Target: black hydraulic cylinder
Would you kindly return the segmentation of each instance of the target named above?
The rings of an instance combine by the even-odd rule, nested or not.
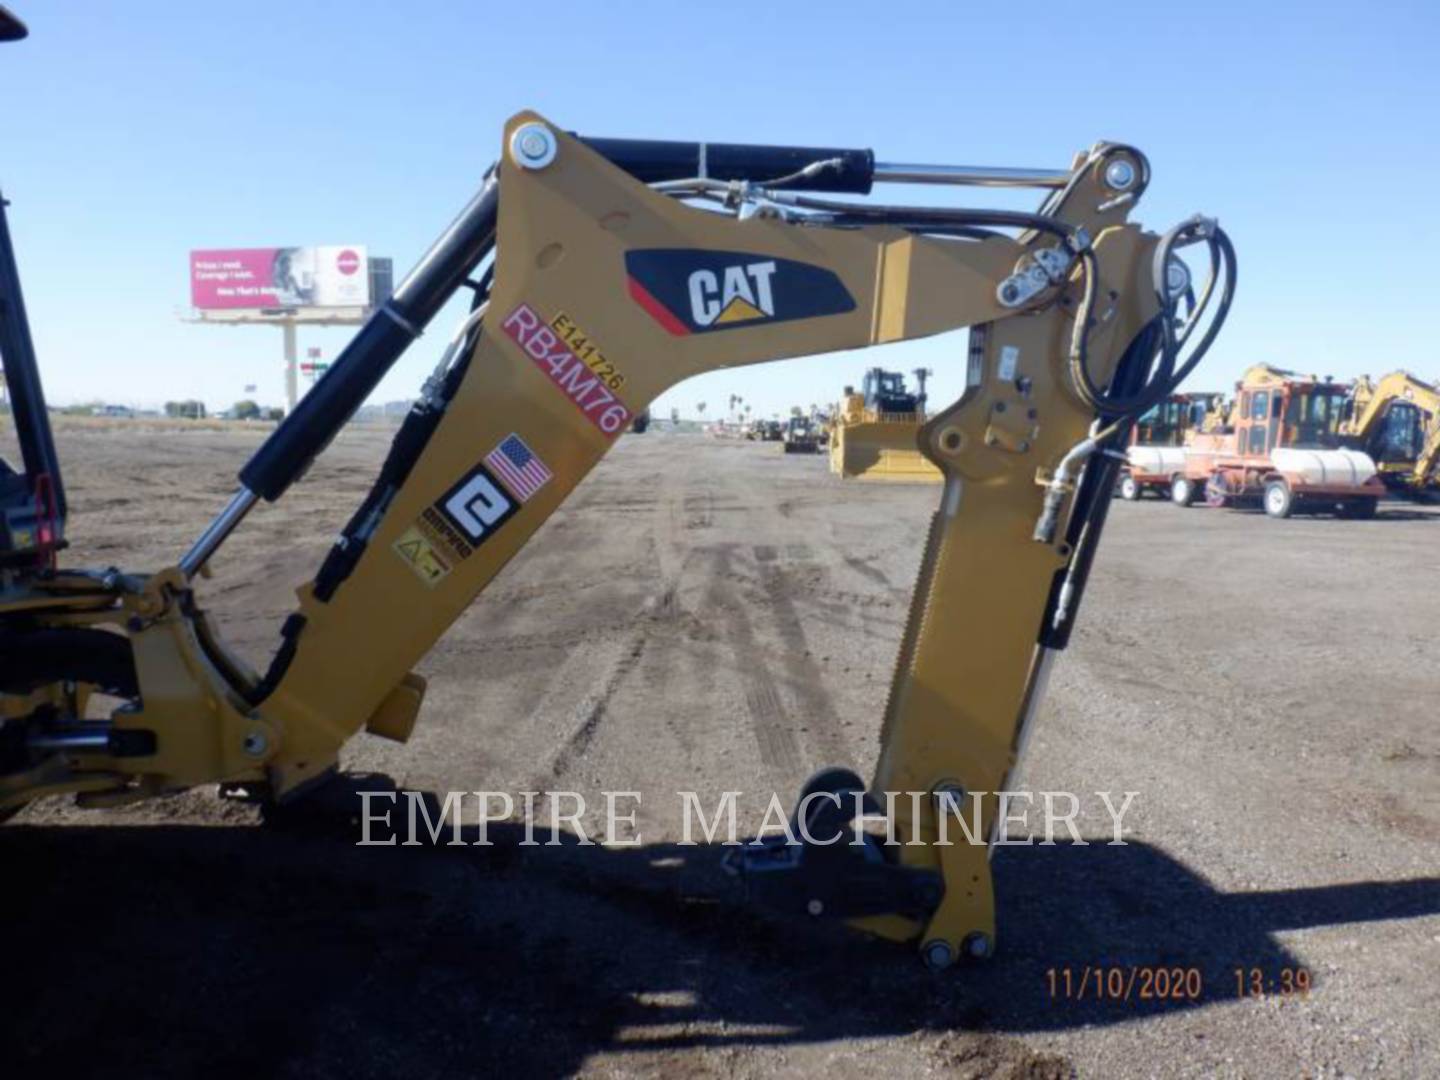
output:
[[[240,471],[243,487],[270,502],[280,497],[356,411],[418,333],[451,296],[493,243],[498,219],[498,183],[494,175],[402,283],[389,301],[375,311],[326,373]],[[704,176],[719,180],[746,179],[757,182],[778,180],[818,161],[838,159],[839,165],[787,187],[820,192],[863,194],[871,190],[874,167],[873,151],[601,138],[580,140],[644,183]]]
[[[366,399],[403,352],[465,280],[494,242],[498,216],[498,182],[493,175],[386,301],[376,309],[326,373],[251,458],[240,473],[240,481],[250,492],[273,502],[298,478]]]
[[[0,353],[25,474],[32,493],[36,491],[37,477],[48,474],[58,514],[63,519],[66,512],[65,495],[24,302],[5,209],[8,204],[0,194]]]
[[[814,176],[783,186],[787,189],[835,193],[868,194],[872,188],[875,160],[872,150],[767,146],[756,145],[578,137],[582,142],[643,183],[655,183],[703,176],[720,181],[745,180],[761,183],[787,177],[816,162],[838,158],[840,166],[823,170]]]
[[[28,36],[28,29],[23,23],[4,7],[0,5],[0,42],[8,42],[21,40]]]

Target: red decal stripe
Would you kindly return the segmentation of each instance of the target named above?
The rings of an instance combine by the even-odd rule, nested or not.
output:
[[[634,277],[627,277],[629,291],[633,299],[670,333],[676,336],[687,336],[692,332],[639,283]]]

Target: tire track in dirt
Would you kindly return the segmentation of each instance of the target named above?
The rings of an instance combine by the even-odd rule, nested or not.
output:
[[[661,497],[653,523],[652,541],[662,586],[653,614],[656,633],[649,681],[656,694],[663,695],[680,680],[691,687],[695,699],[703,701],[712,696],[715,680],[714,665],[696,661],[686,646],[694,638],[704,639],[706,627],[680,600],[681,583],[693,552],[684,535],[688,529],[709,527],[709,520],[690,516],[696,503],[683,492],[697,483],[690,467],[681,476],[673,466],[662,473]],[[684,758],[688,772],[696,745],[682,709],[665,708],[661,719]],[[707,487],[702,493],[702,505],[713,506]],[[708,477],[698,483],[708,485]],[[683,675],[677,675],[683,665]]]
[[[774,783],[794,785],[823,765],[856,765],[864,754],[851,745],[826,677],[812,650],[808,622],[830,617],[812,595],[817,580],[827,582],[843,558],[824,540],[818,547],[789,538],[810,535],[797,517],[792,477],[780,477],[781,484],[747,484],[746,521],[777,525],[758,533],[747,547],[730,541],[707,549],[710,584],[704,608],[721,616],[718,632],[731,652],[742,684],[745,710],[763,767]]]
[[[530,715],[532,720],[558,714],[560,719],[551,723],[564,736],[548,763],[548,778],[532,782],[532,786],[543,789],[549,780],[563,777],[577,760],[585,754],[606,714],[606,708],[622,681],[639,662],[645,651],[647,640],[645,628],[639,626],[624,638],[609,642],[592,651],[576,651],[562,666],[549,690]],[[576,685],[596,687],[572,703],[564,704],[573,698]]]
[[[746,613],[749,602],[735,587],[736,573],[732,545],[719,545],[712,549],[711,589],[706,605],[709,610],[723,612],[725,616],[723,636],[735,656],[738,672],[743,680],[744,698],[751,728],[760,751],[762,766],[776,782],[793,780],[803,767],[800,751],[794,732],[784,723],[784,715],[775,680],[768,666],[768,651],[759,644],[752,622]]]
[[[704,525],[710,524],[709,493],[684,495],[687,476],[678,476],[673,468],[661,475],[657,497],[651,502],[650,547],[659,570],[639,605],[623,622],[631,628],[624,635],[591,648],[575,647],[549,682],[546,692],[524,723],[550,728],[557,748],[548,761],[543,775],[530,786],[541,787],[566,775],[591,746],[617,690],[640,663],[657,632],[683,615],[677,589],[686,558],[682,533],[687,524],[681,517],[694,514],[696,504],[703,508]],[[573,699],[577,687],[592,687],[577,700]],[[643,506],[646,500],[630,499],[630,505]]]
[[[878,568],[873,566],[864,558],[847,554],[843,556],[844,562],[850,569],[863,578],[888,590],[894,591],[895,587],[885,573]]]
[[[782,566],[763,562],[760,568],[760,580],[769,598],[772,620],[784,647],[780,653],[787,684],[804,721],[803,731],[818,752],[819,764],[840,764],[849,752],[845,737],[835,725],[837,711],[833,700],[825,685],[825,676],[813,659],[801,616],[795,602],[790,582]],[[790,549],[801,548],[808,554],[809,548],[802,545],[790,545]]]

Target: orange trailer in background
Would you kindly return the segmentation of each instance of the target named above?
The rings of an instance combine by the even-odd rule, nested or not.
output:
[[[1165,496],[1169,492],[1174,478],[1183,472],[1187,445],[1192,437],[1199,432],[1222,395],[1217,392],[1174,393],[1143,415],[1132,430],[1126,465],[1122,467],[1116,490],[1117,495],[1127,500],[1137,500],[1148,490]]]
[[[1212,506],[1261,506],[1270,517],[1285,518],[1296,512],[1331,512],[1343,517],[1372,517],[1385,490],[1374,461],[1362,451],[1343,447],[1342,422],[1350,386],[1260,364],[1248,370],[1238,386],[1232,431],[1196,434],[1187,450],[1183,472],[1172,481],[1171,498],[1177,505],[1190,506],[1202,496]]]

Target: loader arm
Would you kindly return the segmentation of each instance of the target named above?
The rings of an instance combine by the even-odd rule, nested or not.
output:
[[[1194,325],[1180,324],[1174,250],[1201,244],[1226,285],[1216,320],[1197,348],[1209,346],[1234,286],[1233,250],[1214,223],[1197,218],[1159,238],[1126,220],[1149,178],[1145,158],[1129,147],[1101,145],[1056,174],[1008,172],[1009,179],[1051,189],[1039,215],[848,204],[813,192],[865,192],[876,178],[957,179],[940,169],[876,165],[868,153],[579,140],[529,112],[507,123],[502,160],[472,204],[241,474],[242,490],[179,565],[140,583],[105,582],[133,649],[139,697],[113,717],[112,738],[29,774],[30,790],[85,790],[96,805],[217,779],[264,783],[278,798],[300,791],[333,768],[341,745],[359,729],[404,740],[425,689],[413,667],[649,405],[665,389],[704,371],[971,329],[965,393],[920,428],[917,447],[945,476],[893,679],[872,793],[918,791],[925,797],[897,808],[905,845],[893,867],[813,866],[792,876],[755,874],[771,898],[836,896],[833,913],[890,937],[921,940],[932,963],[987,951],[995,930],[986,845],[934,846],[940,799],[1004,789],[1053,654],[1065,645],[1104,520],[1127,426],[1194,366],[1177,358]],[[269,671],[252,674],[223,646],[189,586],[254,501],[280,497],[449,294],[470,282],[475,307],[401,430],[373,489],[300,599]],[[53,606],[67,597],[96,622],[100,588],[90,579],[61,577],[36,591]],[[993,794],[981,800],[986,835],[995,824]],[[968,170],[972,182],[1008,182],[996,172]],[[1,799],[27,795],[13,779]],[[55,626],[77,617],[54,611]]]

